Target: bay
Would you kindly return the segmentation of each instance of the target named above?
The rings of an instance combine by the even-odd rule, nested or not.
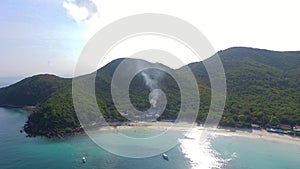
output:
[[[182,154],[179,145],[168,152],[170,160],[169,161],[163,160],[161,156],[157,156],[149,158],[139,159],[133,159],[116,156],[102,149],[95,144],[86,136],[77,136],[61,140],[57,139],[49,139],[40,137],[30,138],[25,137],[25,133],[21,134],[20,130],[27,118],[28,113],[22,110],[14,109],[8,109],[0,108],[0,169],[41,169],[39,168],[47,169],[82,169],[120,169],[118,168],[127,169],[136,168],[155,169],[160,168],[173,169],[190,168],[189,160]],[[83,156],[87,156],[87,163],[83,164],[81,160]]]
[[[49,139],[41,137],[27,138],[25,133],[19,133],[27,118],[28,112],[18,109],[12,109],[0,108],[0,169],[7,169],[81,169],[172,169],[212,169],[216,168],[225,169],[300,169],[300,148],[299,144],[292,144],[267,140],[253,139],[241,137],[217,136],[212,137],[204,144],[199,142],[197,132],[191,134],[189,138],[181,140],[179,145],[168,151],[169,161],[163,160],[160,155],[155,157],[140,159],[133,159],[118,156],[108,152],[98,146],[85,135],[80,135],[64,139]],[[83,156],[87,157],[87,163],[83,164],[81,160]],[[134,133],[142,136],[146,133]]]

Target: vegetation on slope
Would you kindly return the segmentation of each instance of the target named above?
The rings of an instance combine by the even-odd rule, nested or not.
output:
[[[252,122],[262,126],[271,125],[276,125],[280,123],[295,125],[300,124],[300,77],[299,79],[300,52],[275,52],[271,51],[245,48],[232,48],[219,52],[220,57],[222,60],[226,74],[227,82],[227,101],[221,125],[242,127],[249,126]]]
[[[14,106],[18,107],[29,106],[36,106],[41,104],[48,99],[51,95],[64,86],[70,84],[71,80],[72,79],[65,79],[52,75],[38,75],[36,76],[30,77],[10,86],[3,88],[0,89],[0,106],[10,106],[14,107]]]
[[[247,48],[232,48],[218,52],[223,63],[226,75],[227,85],[227,99],[224,113],[222,118],[220,124],[225,126],[242,127],[246,127],[253,123],[263,126],[283,123],[293,125],[300,125],[300,52],[275,52],[271,51]],[[36,110],[30,115],[24,129],[30,135],[41,135],[52,136],[63,135],[80,130],[80,125],[74,110],[72,96],[72,84],[71,79],[60,78],[52,75],[39,75],[25,79],[20,82],[5,88],[0,89],[0,106],[37,106]],[[126,120],[117,110],[112,100],[111,93],[111,81],[113,73],[123,59],[119,59],[110,63],[97,71],[96,82],[96,96],[98,104],[106,120],[112,123],[118,121],[122,122]],[[210,85],[208,75],[202,62],[200,63],[193,63],[188,65],[196,77],[201,98],[201,102],[197,120],[200,123],[205,121],[210,104]],[[168,102],[166,109],[162,114],[159,119],[173,119],[177,117],[178,110],[180,109],[180,94],[179,89],[175,81],[169,75],[165,74],[158,84],[161,90],[165,92]],[[140,73],[133,80],[130,85],[130,99],[135,108],[142,111],[150,109],[149,97],[150,89],[145,83]],[[84,117],[91,123],[97,123],[97,114],[92,111]],[[132,60],[132,64],[138,61],[147,64],[152,64],[147,62],[139,60]],[[156,74],[149,71],[149,76],[153,76]],[[180,69],[171,71],[178,72],[186,67]],[[80,78],[89,78],[89,74]]]

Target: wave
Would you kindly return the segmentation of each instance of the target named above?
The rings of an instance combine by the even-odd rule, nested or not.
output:
[[[179,141],[180,143],[180,147],[186,158],[190,159],[192,169],[219,169],[237,156],[238,155],[234,154],[228,159],[223,159],[221,158],[219,153],[212,148],[211,142],[216,136],[206,132],[204,130],[200,130],[196,128],[194,128],[188,133],[184,139],[180,139]]]

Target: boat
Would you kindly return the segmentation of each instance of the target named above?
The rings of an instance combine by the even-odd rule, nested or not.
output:
[[[169,159],[167,155],[168,154],[162,154],[163,159],[167,160],[168,162]]]
[[[277,133],[282,134],[286,134],[285,131],[284,131],[280,129],[271,128],[267,128],[266,131],[269,132]]]
[[[82,157],[82,162],[85,163],[86,163],[86,158],[84,157]]]

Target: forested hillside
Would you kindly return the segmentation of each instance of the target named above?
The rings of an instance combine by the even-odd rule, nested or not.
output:
[[[258,49],[246,48],[230,48],[223,51],[219,51],[218,54],[222,60],[225,71],[227,84],[227,100],[223,116],[220,125],[227,126],[246,127],[253,123],[265,126],[269,124],[274,125],[281,123],[293,125],[300,125],[300,52],[278,52]],[[80,126],[75,113],[72,100],[72,79],[66,79],[51,75],[37,75],[23,80],[15,84],[5,88],[0,89],[0,105],[5,106],[37,106],[36,110],[30,115],[28,121],[25,126],[25,131],[32,135],[43,135],[54,136],[58,134],[62,135],[78,131]],[[122,122],[127,120],[116,109],[111,96],[111,81],[115,70],[124,59],[118,59],[101,68],[97,72],[95,89],[98,104],[105,118],[110,122]],[[175,119],[180,108],[180,94],[178,86],[172,77],[165,73],[152,70],[148,70],[147,75],[152,79],[156,80],[158,74],[163,74],[157,82],[157,85],[166,95],[168,102],[165,110],[158,118],[159,120],[168,119]],[[196,77],[201,98],[201,102],[197,120],[198,123],[204,122],[208,111],[210,103],[210,85],[208,76],[203,63],[208,62],[209,59],[203,62],[193,63],[188,65]],[[151,106],[149,99],[149,94],[152,89],[147,86],[143,74],[139,73],[132,81],[129,88],[130,99],[135,108],[141,111],[148,110]],[[135,63],[154,64],[145,61],[133,59],[128,67],[134,67]],[[90,114],[86,116],[96,119],[90,123],[97,123],[97,114]],[[175,73],[182,71],[185,67],[175,70],[162,66],[166,69]],[[89,78],[89,74],[79,78]]]

